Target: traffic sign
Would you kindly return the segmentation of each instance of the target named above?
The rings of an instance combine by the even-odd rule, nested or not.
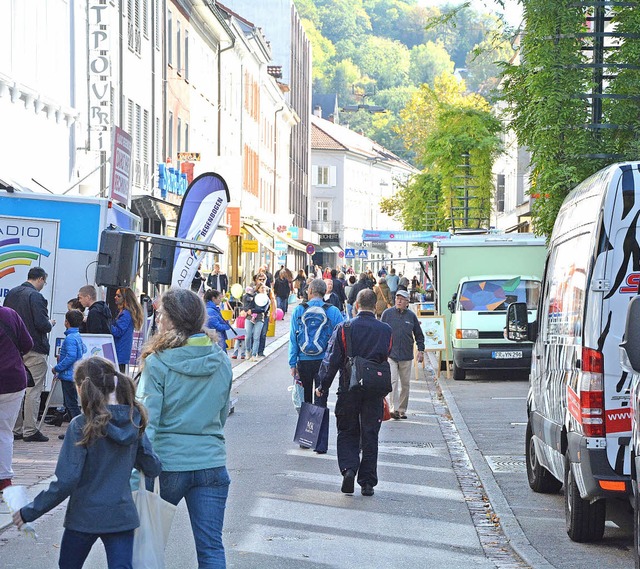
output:
[[[313,244],[309,243],[306,247],[306,251],[308,255],[313,255],[315,252],[315,248]]]
[[[357,252],[357,258],[361,259],[365,259],[368,258],[368,250],[366,249],[359,249]]]
[[[353,248],[345,248],[344,254],[345,258],[350,259],[356,258],[355,257],[355,249]]]
[[[339,258],[344,258],[345,254],[343,251],[339,251],[338,254]]]

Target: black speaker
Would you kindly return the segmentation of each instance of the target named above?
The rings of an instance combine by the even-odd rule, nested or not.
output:
[[[172,281],[172,275],[174,263],[175,247],[174,245],[154,243],[151,252],[149,266],[149,281],[155,284],[161,284],[170,285]]]
[[[136,235],[121,233],[110,230],[102,230],[95,281],[99,286],[124,287],[130,287],[135,276],[134,262],[136,249]]]

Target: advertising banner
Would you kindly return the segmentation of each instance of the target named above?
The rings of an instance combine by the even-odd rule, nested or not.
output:
[[[178,217],[176,234],[176,238],[187,239],[207,243],[211,242],[222,217],[230,200],[229,190],[225,181],[222,177],[214,173],[206,173],[197,177],[189,186],[183,198]],[[172,282],[172,286],[182,288],[189,289],[196,272],[205,252],[184,248],[176,248]]]
[[[449,232],[425,231],[385,231],[363,230],[362,235],[362,241],[373,242],[389,242],[393,241],[400,242],[432,242],[450,238]]]
[[[132,140],[130,135],[118,127],[114,127],[111,168],[110,199],[130,207],[130,183]]]

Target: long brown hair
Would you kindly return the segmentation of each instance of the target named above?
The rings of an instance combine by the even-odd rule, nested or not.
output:
[[[135,295],[131,289],[126,287],[117,288],[117,292],[122,296],[123,300],[122,309],[127,309],[131,314],[135,330],[140,330],[144,321],[142,309]]]
[[[210,331],[204,328],[207,317],[206,309],[203,300],[191,290],[174,288],[165,292],[160,299],[160,308],[159,312],[162,318],[170,320],[172,327],[153,336],[144,346],[141,357],[143,361],[151,354],[186,345],[190,336],[200,333],[206,333],[216,343],[217,337],[214,331]]]
[[[79,391],[82,409],[85,417],[85,424],[83,428],[83,437],[76,445],[81,446],[89,446],[97,439],[106,436],[107,426],[112,416],[108,408],[109,395],[115,391],[116,400],[118,404],[129,406],[129,417],[131,422],[138,430],[140,437],[144,433],[148,421],[146,409],[136,400],[134,383],[129,377],[119,372],[112,362],[98,356],[94,356],[81,361],[77,365],[74,372],[74,379]],[[140,418],[139,425],[134,421],[134,412],[137,408]]]

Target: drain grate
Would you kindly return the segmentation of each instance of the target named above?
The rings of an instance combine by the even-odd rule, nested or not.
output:
[[[484,456],[493,473],[520,473],[526,471],[525,457],[521,456]]]
[[[391,445],[400,447],[419,448],[434,448],[434,444],[430,442],[418,442],[396,441],[391,441],[385,440],[383,441],[379,441],[379,446],[391,446]]]

